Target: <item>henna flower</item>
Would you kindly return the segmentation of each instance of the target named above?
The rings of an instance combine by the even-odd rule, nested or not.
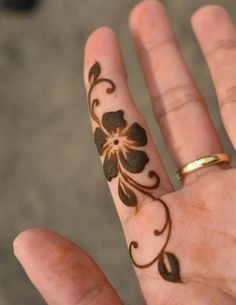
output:
[[[94,138],[99,154],[104,157],[103,166],[104,173],[107,180],[110,181],[119,175],[118,186],[118,193],[121,200],[126,206],[136,206],[138,202],[137,196],[134,190],[135,189],[144,194],[151,196],[150,191],[156,188],[159,184],[160,180],[157,174],[153,171],[148,172],[148,177],[154,179],[154,184],[150,185],[144,185],[139,183],[130,176],[127,172],[136,174],[143,172],[145,165],[150,161],[146,153],[138,148],[147,145],[147,138],[146,131],[137,123],[133,123],[132,125],[128,126],[124,118],[124,112],[120,110],[113,112],[108,112],[103,114],[101,122],[95,130]]]
[[[121,109],[117,111],[105,113],[102,118],[102,128],[97,127],[95,131],[94,138],[99,154],[104,157],[103,168],[106,179],[109,181],[118,176],[122,166],[126,171],[133,173],[141,173],[149,159],[145,152],[137,149],[137,148],[147,144],[147,138],[145,130],[137,123],[133,123],[131,126],[127,126],[127,123],[124,118],[124,113]]]

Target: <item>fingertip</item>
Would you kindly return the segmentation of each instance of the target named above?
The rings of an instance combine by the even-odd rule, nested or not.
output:
[[[41,239],[44,236],[52,233],[53,232],[46,228],[41,228],[37,227],[39,228],[33,228],[27,229],[19,233],[15,238],[13,242],[13,250],[15,255],[18,259],[22,259],[21,258],[24,254],[29,252],[32,245],[32,243],[37,237],[37,239]]]
[[[227,11],[226,10],[226,9],[219,5],[215,4],[210,4],[212,5],[204,5],[194,12],[191,18],[191,24],[194,30],[198,31],[199,30],[203,30],[205,31],[219,24],[224,18],[229,16]]]
[[[91,33],[88,38],[85,46],[84,69],[84,76],[85,86],[88,87],[88,80],[87,78],[89,69],[93,66],[95,62],[99,62],[103,66],[103,70],[109,72],[113,73],[113,72],[122,74],[122,78],[126,79],[126,75],[123,61],[120,48],[118,39],[116,34],[112,28],[106,27],[100,27]]]
[[[131,30],[134,31],[139,30],[137,29],[142,29],[143,23],[148,20],[147,17],[151,17],[148,15],[150,15],[152,11],[157,9],[158,7],[162,7],[162,4],[157,0],[143,0],[134,6],[134,7],[131,11],[129,17],[129,25]]]
[[[127,76],[124,64],[121,50],[117,35],[111,28],[107,27],[101,27],[96,30],[90,34],[88,38],[85,46],[84,67],[84,81],[87,92],[90,85],[88,79],[89,71],[96,62],[99,63],[103,71],[108,75],[113,75],[124,87],[127,82]]]
[[[129,18],[129,26],[138,52],[149,49],[155,46],[156,36],[161,43],[164,42],[175,39],[175,36],[171,28],[171,23],[167,14],[166,10],[164,6],[160,1],[154,0],[145,0],[136,5],[131,12]]]
[[[146,1],[141,1],[135,5],[134,6],[131,11],[129,15],[129,23],[131,30],[136,28],[138,25],[140,18],[141,14],[144,12],[144,8],[146,11],[146,9],[149,5],[150,4],[150,0],[144,0]]]
[[[24,230],[17,235],[13,242],[13,252],[16,257],[24,267],[30,266],[34,260],[41,260],[41,256],[42,257],[47,254],[48,249],[51,248],[56,250],[64,245],[62,244],[69,244],[64,237],[57,233],[47,228],[41,227],[34,227],[36,228],[31,228]]]
[[[98,28],[92,32],[90,34],[87,39],[85,46],[85,53],[88,53],[92,47],[93,48],[98,42],[100,45],[100,41],[108,41],[111,39],[115,39],[116,37],[114,30],[109,27],[105,26]]]
[[[115,33],[112,28],[106,27],[100,27],[92,32],[88,37],[85,46],[85,61],[84,66],[85,64],[85,69],[90,64],[91,60],[91,58],[98,57],[102,55],[106,56],[108,51],[109,51],[109,46],[114,43],[117,44],[117,38]]]

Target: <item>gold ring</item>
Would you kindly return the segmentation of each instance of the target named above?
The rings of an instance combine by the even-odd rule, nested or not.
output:
[[[185,165],[178,169],[176,173],[177,177],[178,180],[182,180],[186,174],[207,166],[224,162],[230,162],[230,158],[227,154],[223,153],[216,153],[218,154],[213,154],[204,156],[193,161]]]

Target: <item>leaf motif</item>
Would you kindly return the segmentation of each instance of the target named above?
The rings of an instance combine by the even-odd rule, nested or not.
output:
[[[90,83],[94,83],[98,78],[101,72],[101,67],[99,63],[97,62],[90,68],[89,73],[89,79]]]
[[[181,283],[182,281],[180,275],[180,269],[179,262],[175,255],[171,253],[167,252],[164,252],[161,256],[158,262],[158,269],[161,276],[167,281],[174,282],[174,283],[178,282]],[[165,262],[165,261],[165,256],[167,260],[167,262]],[[168,263],[168,267],[167,265]]]
[[[123,183],[122,184],[119,180],[118,193],[120,198],[122,202],[126,205],[130,207],[136,206],[137,204],[137,198],[135,194],[128,186]]]

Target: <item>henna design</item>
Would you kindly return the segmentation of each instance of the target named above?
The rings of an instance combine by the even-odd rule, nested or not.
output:
[[[129,246],[129,251],[132,262],[138,268],[145,268],[149,267],[158,261],[158,269],[160,274],[165,280],[173,282],[181,282],[179,263],[175,255],[169,252],[164,252],[169,241],[171,232],[171,219],[168,207],[164,201],[156,197],[151,193],[160,185],[160,179],[158,175],[155,171],[149,171],[147,175],[151,182],[146,185],[139,182],[132,178],[129,173],[134,174],[142,173],[146,165],[149,161],[149,157],[141,148],[147,144],[147,137],[145,129],[137,123],[128,125],[124,117],[124,111],[120,110],[103,113],[101,120],[97,115],[95,110],[100,104],[100,99],[91,97],[95,87],[99,84],[106,84],[106,93],[111,94],[115,91],[116,87],[114,83],[110,79],[104,78],[100,78],[101,70],[100,64],[96,62],[89,71],[88,79],[91,86],[88,93],[89,110],[92,118],[97,126],[94,133],[94,139],[99,155],[104,157],[103,164],[103,169],[106,179],[110,181],[115,178],[118,178],[118,194],[121,200],[126,206],[133,207],[138,205],[138,196],[137,192],[147,196],[160,203],[164,209],[165,213],[165,222],[163,226],[160,230],[155,229],[152,233],[156,236],[160,236],[166,233],[166,240],[160,252],[149,262],[142,264],[135,261],[133,252],[139,248],[138,241],[132,241]]]

